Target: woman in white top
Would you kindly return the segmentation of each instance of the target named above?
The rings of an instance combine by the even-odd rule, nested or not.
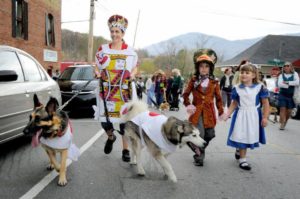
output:
[[[112,15],[108,21],[108,25],[112,42],[109,44],[105,44],[100,46],[95,56],[97,68],[96,73],[101,80],[99,86],[97,95],[97,106],[95,109],[95,119],[100,120],[102,126],[108,136],[108,138],[105,144],[104,151],[107,155],[113,150],[113,144],[117,138],[114,134],[114,129],[113,124],[117,123],[121,124],[119,134],[124,135],[124,130],[125,126],[120,119],[120,112],[121,106],[130,100],[137,99],[135,84],[131,81],[134,77],[136,72],[137,60],[138,58],[136,53],[133,48],[129,46],[124,42],[123,38],[128,25],[128,21],[125,17],[118,15]],[[126,162],[131,161],[126,138],[122,136],[123,149],[122,154],[122,160]]]
[[[279,96],[278,101],[279,99],[280,115],[280,130],[284,130],[288,120],[291,114],[292,109],[295,108],[295,104],[293,100],[293,96],[295,88],[295,86],[299,86],[299,77],[297,72],[295,72],[293,67],[291,63],[287,61],[284,65],[282,70],[282,74],[279,75],[278,80],[278,87],[280,88],[279,92]]]

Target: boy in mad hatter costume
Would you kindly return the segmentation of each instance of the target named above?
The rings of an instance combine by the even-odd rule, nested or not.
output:
[[[195,66],[195,72],[193,76],[189,81],[187,86],[183,94],[184,104],[186,108],[189,115],[189,121],[197,127],[200,131],[200,135],[206,142],[206,146],[203,148],[199,148],[191,143],[188,144],[195,153],[194,157],[195,165],[198,166],[203,166],[205,154],[205,149],[208,145],[211,140],[215,137],[215,128],[217,119],[214,100],[216,104],[219,116],[223,114],[222,98],[220,92],[219,82],[214,78],[214,66],[217,61],[217,56],[215,52],[211,49],[200,49],[194,53],[193,61]],[[189,98],[190,94],[192,94],[193,98],[192,103]]]

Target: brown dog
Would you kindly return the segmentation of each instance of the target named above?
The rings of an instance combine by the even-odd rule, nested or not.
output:
[[[73,143],[72,145],[72,134],[70,130],[70,126],[68,122],[68,117],[66,113],[62,111],[57,112],[58,104],[57,100],[51,97],[46,106],[42,105],[39,101],[38,97],[34,94],[34,111],[31,113],[29,122],[23,131],[25,135],[32,136],[33,144],[36,146],[39,141],[42,143],[42,146],[45,150],[49,158],[50,162],[49,166],[46,168],[49,170],[55,169],[59,174],[58,186],[64,186],[67,184],[66,173],[67,166],[66,164],[68,156],[68,151],[71,147],[76,154],[73,158],[75,161],[79,155],[79,151]],[[59,165],[56,159],[56,155],[57,151],[61,156],[61,160]]]
[[[161,103],[159,107],[159,110],[163,112],[168,111],[170,110],[170,106],[168,102],[164,101],[166,102]]]

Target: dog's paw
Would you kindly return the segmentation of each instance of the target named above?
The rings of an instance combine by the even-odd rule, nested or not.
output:
[[[175,176],[170,176],[169,179],[171,182],[176,183],[177,183],[177,177]]]
[[[66,178],[61,178],[63,179],[59,179],[58,184],[58,186],[66,186],[67,185],[67,181]]]
[[[138,171],[138,176],[145,176],[145,172],[143,168],[139,168]]]
[[[54,169],[54,165],[50,164],[45,168],[49,171],[52,171]]]
[[[138,176],[143,177],[145,176],[145,173],[138,173]]]
[[[137,162],[136,161],[132,161],[131,160],[130,165],[137,165]]]
[[[136,165],[137,164],[136,157],[134,154],[131,159],[130,165]]]

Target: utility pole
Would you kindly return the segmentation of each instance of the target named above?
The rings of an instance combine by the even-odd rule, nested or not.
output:
[[[140,14],[140,9],[138,13],[138,18],[137,19],[135,31],[133,45],[133,49],[135,46],[136,37],[138,25]]]
[[[93,61],[93,35],[94,37],[93,32],[93,22],[95,13],[94,10],[95,7],[94,6],[95,0],[91,0],[90,5],[90,11],[89,26],[89,30],[88,47],[88,62],[90,65]]]

